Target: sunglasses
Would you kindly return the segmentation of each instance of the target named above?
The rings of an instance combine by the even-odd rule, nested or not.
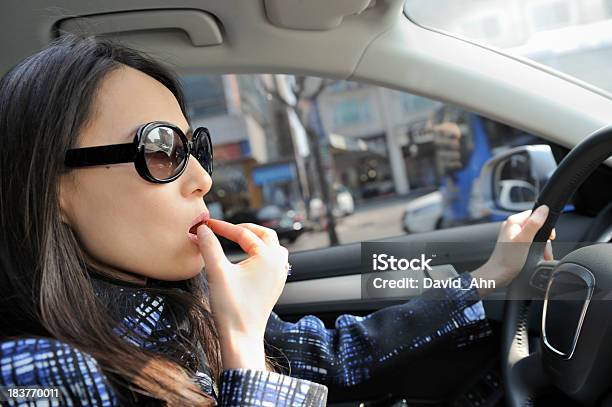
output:
[[[176,179],[183,173],[192,154],[207,172],[212,176],[213,168],[213,152],[211,139],[208,129],[204,127],[199,127],[193,131],[193,136],[190,141],[180,128],[170,123],[161,121],[157,121],[143,124],[137,131],[133,142],[129,143],[71,149],[66,152],[64,165],[71,168],[134,162],[138,174],[144,179],[153,183],[167,183]]]

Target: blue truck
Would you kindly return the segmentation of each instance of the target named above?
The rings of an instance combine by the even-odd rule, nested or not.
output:
[[[435,166],[438,190],[410,201],[403,212],[402,221],[404,230],[409,233],[419,232],[474,223],[503,220],[507,216],[493,213],[485,207],[479,184],[479,177],[483,165],[498,152],[513,147],[530,144],[547,144],[541,139],[526,132],[450,105],[443,105],[432,113],[424,126],[420,130],[420,138],[431,140]]]

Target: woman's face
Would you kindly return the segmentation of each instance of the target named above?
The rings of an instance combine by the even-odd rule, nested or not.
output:
[[[204,265],[199,249],[188,237],[187,233],[193,219],[207,209],[202,197],[211,189],[212,179],[192,155],[186,169],[180,177],[172,182],[163,184],[150,183],[139,176],[133,163],[77,168],[60,180],[60,206],[63,220],[71,226],[87,255],[108,270],[138,274],[138,279],[122,273],[120,278],[141,283],[145,277],[174,281],[192,278],[200,272]],[[178,126],[187,134],[188,124],[175,97],[164,85],[138,70],[125,66],[106,75],[98,90],[91,119],[79,135],[78,148],[132,142],[136,131],[142,124],[153,121],[168,121]]]

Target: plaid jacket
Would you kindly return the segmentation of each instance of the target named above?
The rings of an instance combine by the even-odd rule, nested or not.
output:
[[[327,329],[319,319],[313,316],[307,316],[294,323],[285,322],[273,313],[268,323],[266,337],[267,350],[283,365],[284,373],[267,372],[244,369],[224,370],[218,383],[214,383],[204,365],[192,379],[222,406],[324,406],[327,398],[327,386],[349,386],[361,383],[381,372],[392,362],[403,361],[445,339],[453,346],[462,347],[491,333],[477,290],[444,288],[430,290],[403,304],[383,309],[363,317],[343,315],[338,318],[333,329]],[[29,401],[22,399],[7,399],[3,403],[13,406],[54,405],[79,406],[119,406],[118,397],[94,358],[67,344],[48,338],[23,338],[0,343],[0,386],[59,386],[60,398]],[[163,350],[163,342],[173,339],[177,325],[165,315],[163,298],[151,296],[136,287],[94,279],[97,296],[104,295],[104,289],[120,290],[126,300],[122,307],[121,323],[115,332],[136,346]],[[139,329],[149,339],[144,342],[136,340],[129,333]],[[468,288],[471,277],[466,273],[459,276],[464,286]]]

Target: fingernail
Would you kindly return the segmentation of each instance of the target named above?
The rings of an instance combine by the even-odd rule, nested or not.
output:
[[[543,218],[547,216],[548,212],[548,207],[547,205],[543,205],[539,207],[538,207],[536,211],[538,217],[542,217]]]
[[[199,225],[196,231],[198,236],[204,236],[209,234],[212,233],[210,229],[207,225],[203,223],[204,224]]]

